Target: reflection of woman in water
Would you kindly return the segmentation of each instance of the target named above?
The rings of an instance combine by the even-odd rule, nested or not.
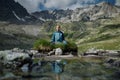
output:
[[[53,62],[52,63],[52,67],[54,74],[55,72],[56,80],[60,80],[60,74],[63,72],[64,68],[64,67],[66,63],[65,61],[63,62],[60,61],[62,60],[57,60]]]
[[[62,33],[61,28],[58,24],[56,27],[56,31],[53,33],[52,37],[51,42],[56,44],[57,43],[62,43],[66,44],[68,42],[65,41],[63,31]]]

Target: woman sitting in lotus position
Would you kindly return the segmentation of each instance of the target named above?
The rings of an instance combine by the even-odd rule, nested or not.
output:
[[[57,44],[58,43],[62,43],[67,44],[67,42],[65,40],[63,32],[62,33],[61,28],[58,24],[56,27],[56,31],[53,33],[52,37],[51,42]]]

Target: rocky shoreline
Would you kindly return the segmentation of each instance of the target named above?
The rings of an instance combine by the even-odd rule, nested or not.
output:
[[[41,53],[36,50],[31,49],[31,50],[20,49],[18,48],[13,48],[15,49],[8,50],[0,51],[0,60],[5,62],[6,61],[13,61],[19,58],[24,59],[29,58],[33,59],[40,58],[54,58],[58,59],[56,58],[63,59],[67,58],[66,59],[68,58],[73,59],[71,58],[75,59],[73,58],[88,57],[106,57],[111,58],[109,57],[114,58],[119,58],[120,56],[120,50],[109,50],[95,49],[94,48],[90,49],[84,53],[82,54],[78,54],[78,56],[75,56],[71,54],[66,55],[62,55],[62,54],[61,50],[58,50],[59,48],[55,50],[57,51],[53,52],[51,51],[46,54],[45,52],[45,54],[41,52]],[[52,56],[50,53],[52,52]]]
[[[26,50],[15,48],[11,50],[8,50],[0,51],[0,68],[1,66],[0,72],[1,72],[3,67],[4,68],[11,70],[20,70],[24,72],[32,72],[30,71],[34,72],[37,71],[42,72],[42,70],[40,69],[43,65],[47,65],[49,62],[49,64],[57,60],[73,60],[71,59],[76,60],[74,59],[80,60],[84,58],[85,59],[89,59],[89,58],[97,60],[98,59],[103,60],[101,59],[105,59],[103,61],[104,65],[108,67],[112,67],[113,69],[113,67],[120,68],[120,58],[119,60],[120,55],[120,51],[118,50],[106,50],[98,49],[100,50],[96,49],[91,49],[86,52],[82,54],[77,56],[73,56],[72,54],[66,55],[52,55],[40,53],[38,51],[34,50]],[[118,70],[117,75],[120,74],[120,70],[119,72]]]

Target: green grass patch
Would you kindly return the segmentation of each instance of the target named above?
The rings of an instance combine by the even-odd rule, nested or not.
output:
[[[34,48],[35,49],[39,51],[48,51],[52,50],[52,46],[49,41],[41,39],[40,39],[36,41],[35,42],[33,46]]]
[[[112,25],[107,25],[103,27],[100,29],[98,34],[105,33],[103,32],[110,31],[111,32],[112,31],[120,29],[120,24],[116,24]]]
[[[101,34],[103,35],[99,35],[96,37],[92,37],[88,40],[85,40],[83,43],[96,42],[107,40],[112,39],[116,37],[117,37],[117,35],[105,34]]]
[[[110,25],[107,25],[102,28],[106,29],[120,29],[120,24],[114,24]]]
[[[60,48],[64,51],[62,52],[76,52],[76,53],[73,53],[77,55],[77,51],[78,50],[77,45],[73,42],[67,42],[67,44],[60,43],[58,44],[54,44],[47,40],[41,39],[40,39],[36,41],[35,42],[33,47],[35,47],[33,48],[39,51],[40,52],[48,52],[54,50],[52,49]]]
[[[120,50],[120,37],[118,37],[118,38],[104,41],[94,42],[88,43],[80,44],[79,48],[79,52],[82,53],[87,51],[88,49],[93,48],[99,49],[110,50]]]

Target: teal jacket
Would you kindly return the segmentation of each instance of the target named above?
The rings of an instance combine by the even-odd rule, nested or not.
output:
[[[57,31],[53,33],[52,37],[51,42],[55,43],[58,42],[63,42],[64,40],[64,36],[63,32],[59,31]]]

